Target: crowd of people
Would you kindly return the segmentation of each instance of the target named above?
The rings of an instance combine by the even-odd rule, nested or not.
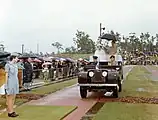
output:
[[[29,91],[31,87],[31,83],[33,82],[33,79],[43,79],[46,84],[49,81],[57,80],[62,78],[73,77],[71,76],[76,76],[78,72],[80,67],[81,67],[82,61],[78,60],[73,60],[69,58],[70,59],[62,58],[42,58],[19,58],[18,62],[17,63],[19,70],[19,79],[20,87],[22,87],[26,90]]]
[[[46,59],[26,57],[21,58],[14,55],[7,55],[9,56],[9,60],[7,56],[1,56],[0,59],[0,74],[2,79],[0,85],[0,95],[6,95],[6,103],[7,107],[8,117],[15,117],[19,116],[14,110],[13,108],[15,100],[17,94],[19,94],[19,88],[22,87],[26,90],[30,90],[32,80],[34,75],[32,74],[36,74],[35,77],[36,78],[40,77],[41,73],[45,81],[52,80],[58,80],[58,79],[67,77],[75,75],[79,72],[79,67],[85,65],[84,60],[75,60],[77,61],[70,59],[58,59],[60,58],[45,60]]]
[[[126,53],[128,52],[123,53],[124,61],[126,65],[158,65],[158,53],[146,52],[142,52],[136,51],[134,52],[130,52]]]

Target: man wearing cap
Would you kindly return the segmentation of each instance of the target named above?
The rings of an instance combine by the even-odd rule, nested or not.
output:
[[[92,64],[97,65],[98,63],[98,57],[97,56],[93,56],[93,61],[94,63]]]

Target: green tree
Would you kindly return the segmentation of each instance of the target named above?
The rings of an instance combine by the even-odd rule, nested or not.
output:
[[[43,56],[43,52],[40,52],[40,56]]]
[[[77,30],[76,36],[73,40],[75,44],[76,46],[77,44],[77,51],[80,53],[93,53],[95,50],[95,42],[91,39],[89,35],[82,31]]]
[[[73,46],[65,48],[65,53],[76,53],[76,48]]]
[[[158,34],[156,34],[156,47],[158,51]]]
[[[4,48],[4,44],[0,43],[0,51],[4,51],[5,47]]]
[[[154,46],[155,48],[154,43],[154,42],[156,38],[157,37],[151,36],[150,44],[149,47],[150,45],[150,50],[153,51],[154,51]]]
[[[70,47],[66,47],[68,48],[65,48],[65,53],[71,53],[72,52]]]
[[[144,51],[145,43],[146,45],[144,33],[141,33],[140,37],[141,47],[141,51]]]
[[[59,54],[62,49],[63,51],[63,45],[58,42],[54,42],[56,43],[52,43],[52,46],[57,48],[58,52]]]

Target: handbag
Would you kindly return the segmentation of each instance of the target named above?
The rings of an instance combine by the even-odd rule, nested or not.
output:
[[[4,69],[0,69],[0,95],[4,95],[5,93],[5,70]]]
[[[0,95],[5,95],[5,84],[1,86],[0,89]]]

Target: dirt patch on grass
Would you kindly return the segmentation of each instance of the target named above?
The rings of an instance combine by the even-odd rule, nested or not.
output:
[[[37,100],[45,96],[46,95],[33,94],[19,94],[19,96],[18,94],[16,98],[24,99],[33,100]]]
[[[126,96],[128,97],[116,98],[118,99],[112,98],[107,99],[109,98],[102,98],[98,101],[101,102],[118,102],[133,103],[139,103],[154,104],[158,104],[158,98],[153,97],[149,98],[143,97],[136,97]]]
[[[28,101],[33,100],[37,100],[45,96],[46,95],[33,94],[18,94],[17,96],[16,94],[16,99],[27,99]],[[2,96],[2,98],[5,98],[5,96]]]

